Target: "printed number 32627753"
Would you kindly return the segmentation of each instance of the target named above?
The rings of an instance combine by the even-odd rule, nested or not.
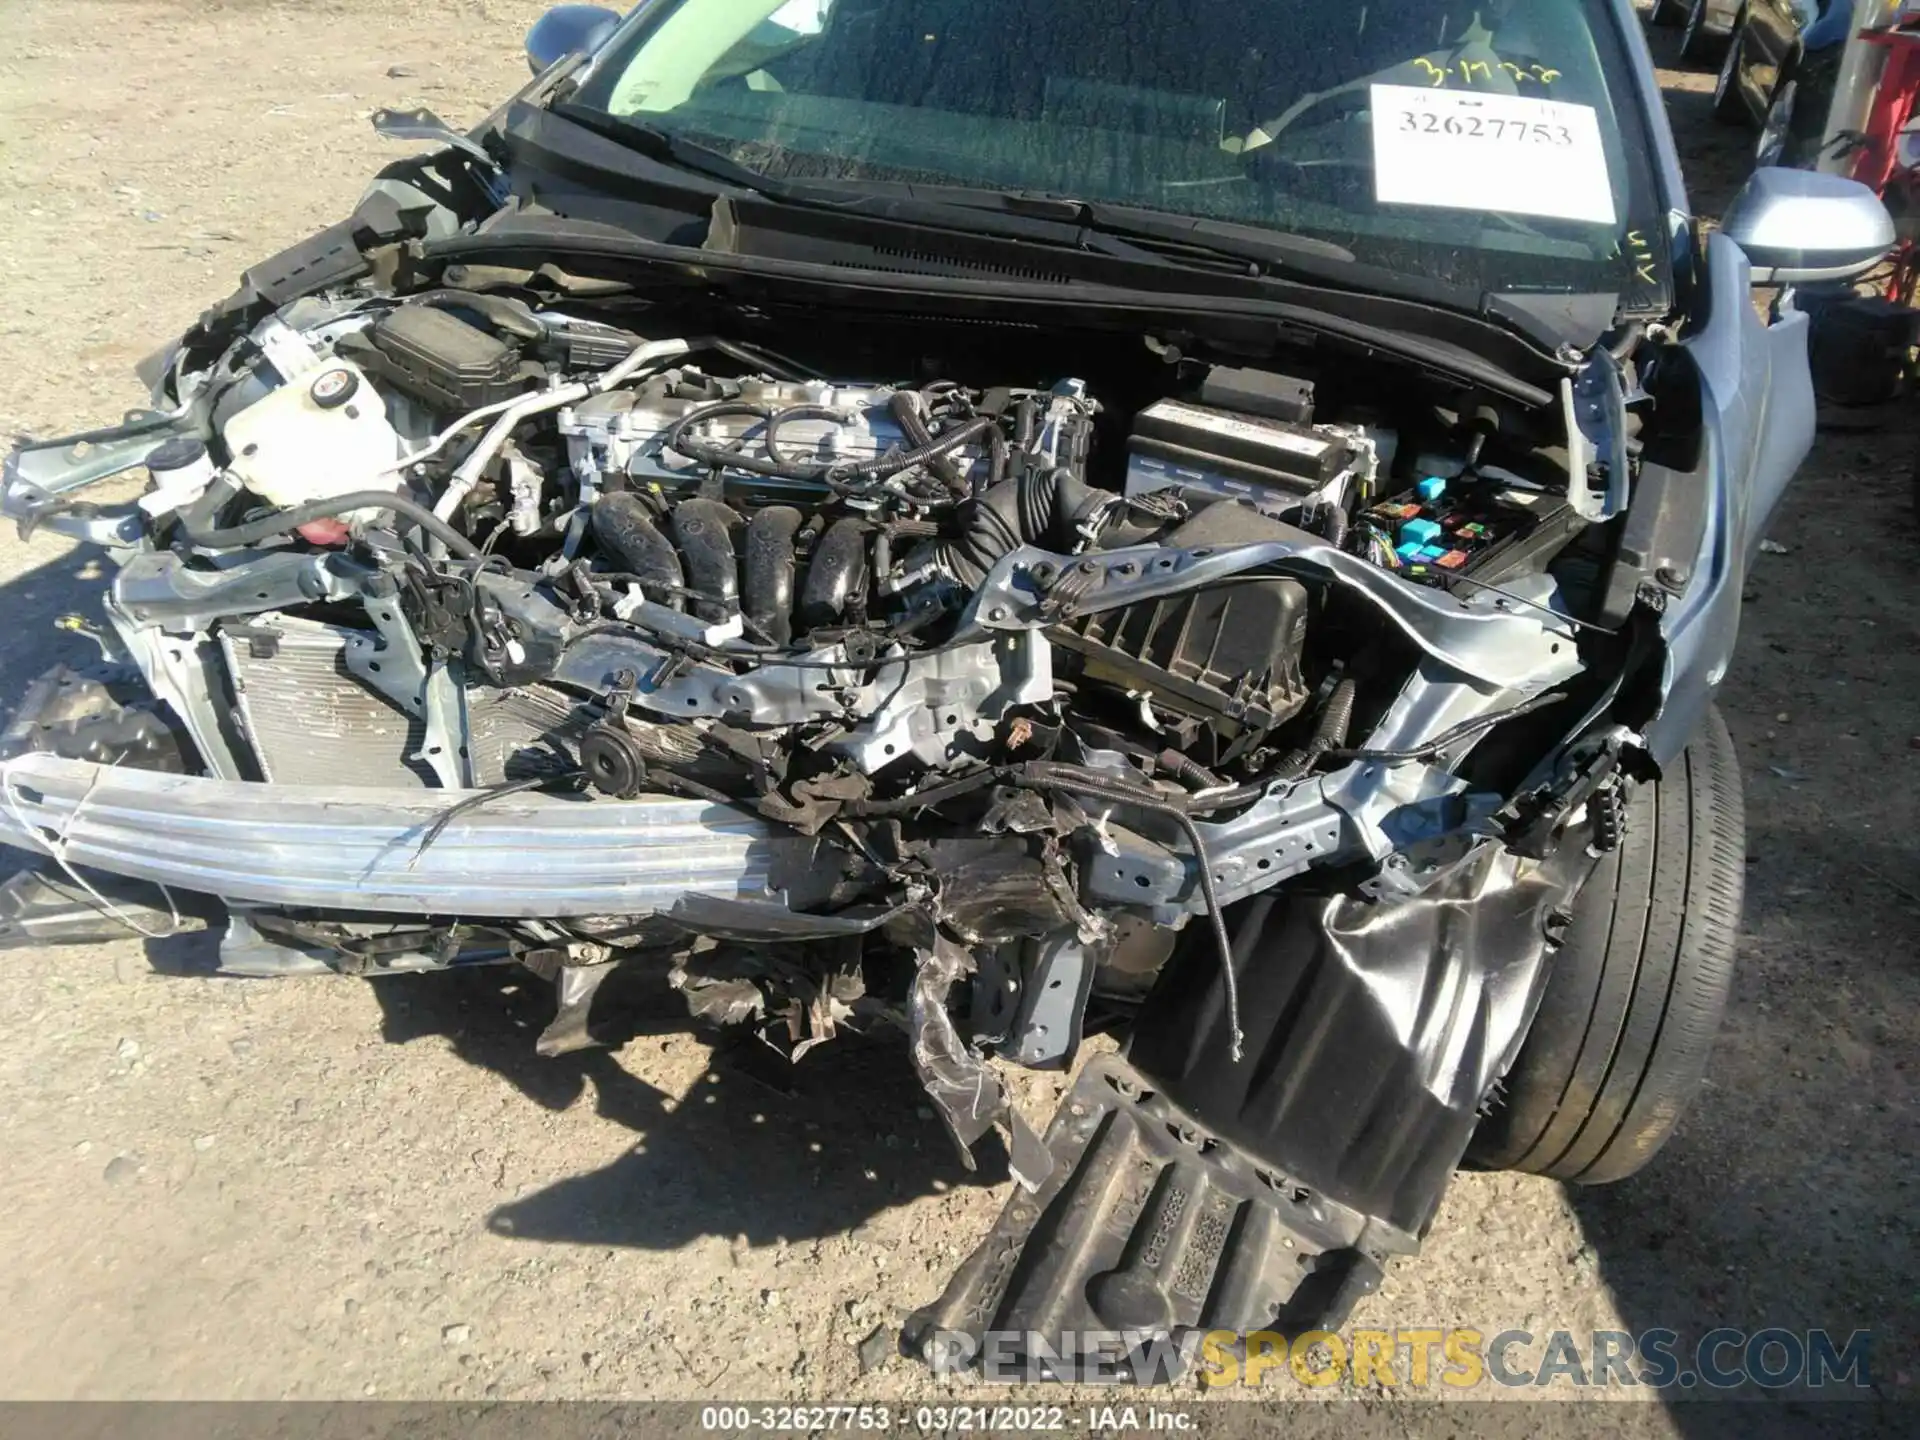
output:
[[[1571,147],[1575,141],[1571,131],[1563,125],[1460,114],[1440,115],[1430,112],[1416,113],[1403,110],[1397,112],[1398,130],[1409,133],[1438,134],[1495,142]]]

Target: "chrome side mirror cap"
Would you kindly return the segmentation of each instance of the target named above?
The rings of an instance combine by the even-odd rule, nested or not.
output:
[[[576,53],[590,53],[604,43],[621,21],[621,13],[603,6],[584,4],[561,4],[548,9],[529,29],[524,44],[531,71],[537,76],[560,60]]]
[[[1802,170],[1763,166],[1755,171],[1725,212],[1720,229],[1739,245],[1751,261],[1754,283],[1788,285],[1855,279],[1878,263],[1896,242],[1894,224],[1882,201],[1865,185],[1843,177]]]

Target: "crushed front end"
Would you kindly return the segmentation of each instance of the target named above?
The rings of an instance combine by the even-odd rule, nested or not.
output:
[[[1185,355],[1168,340],[892,320],[779,330],[554,269],[413,264],[399,245],[378,266],[358,256],[332,284],[263,273],[169,354],[149,410],[116,429],[16,448],[6,464],[8,514],[107,549],[105,661],[41,681],[4,732],[0,837],[37,859],[0,893],[0,921],[17,941],[99,938],[201,912],[223,926],[222,965],[244,975],[522,963],[556,984],[547,1052],[584,1045],[594,990],[619,965],[657,967],[705,1020],[754,1027],[796,1059],[841,1031],[895,1030],[963,1149],[1000,1130],[1022,1190],[915,1334],[1236,1328],[1328,1322],[1423,1233],[1486,1100],[1514,1056],[1615,780],[1658,700],[1658,617],[1618,534],[1625,482],[1621,366],[1599,350],[1542,405],[1356,349],[1297,364]],[[1005,1100],[1000,1066],[1066,1067],[1095,1028],[1125,1044],[1087,1069],[1045,1138],[1028,1132]],[[145,492],[111,505],[89,487],[135,471]]]

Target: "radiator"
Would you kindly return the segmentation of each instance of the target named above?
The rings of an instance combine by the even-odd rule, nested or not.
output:
[[[223,633],[219,639],[235,694],[240,722],[265,779],[282,784],[425,789],[436,784],[431,768],[408,758],[423,745],[424,726],[347,671],[342,660],[348,639],[362,632],[308,620],[278,615],[249,627],[251,633]],[[536,686],[504,691],[476,687],[468,691],[468,743],[474,786],[485,788],[510,778],[574,768],[571,740],[580,728],[565,694]],[[277,640],[262,643],[262,630],[277,632]]]

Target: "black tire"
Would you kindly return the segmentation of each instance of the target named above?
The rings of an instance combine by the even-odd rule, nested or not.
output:
[[[1654,0],[1648,20],[1653,26],[1668,27],[1677,27],[1684,23],[1687,13],[1687,6],[1684,0]]]
[[[1755,122],[1743,94],[1739,78],[1744,46],[1744,15],[1731,35],[1721,62],[1712,99],[1712,114],[1714,119],[1723,124],[1749,126]]]
[[[1741,780],[1731,740],[1720,713],[1711,710],[1704,729],[1665,778],[1638,786],[1628,801],[1624,840],[1601,859],[1577,899],[1565,942],[1557,953],[1537,1015],[1506,1082],[1503,1102],[1481,1122],[1467,1153],[1473,1163],[1590,1184],[1620,1180],[1643,1168],[1665,1142],[1699,1085],[1728,997],[1744,884],[1744,818]]]
[[[1688,7],[1678,52],[1679,58],[1684,64],[1702,69],[1715,68],[1724,57],[1730,37],[1714,33],[1706,25],[1707,0],[1692,0]]]

